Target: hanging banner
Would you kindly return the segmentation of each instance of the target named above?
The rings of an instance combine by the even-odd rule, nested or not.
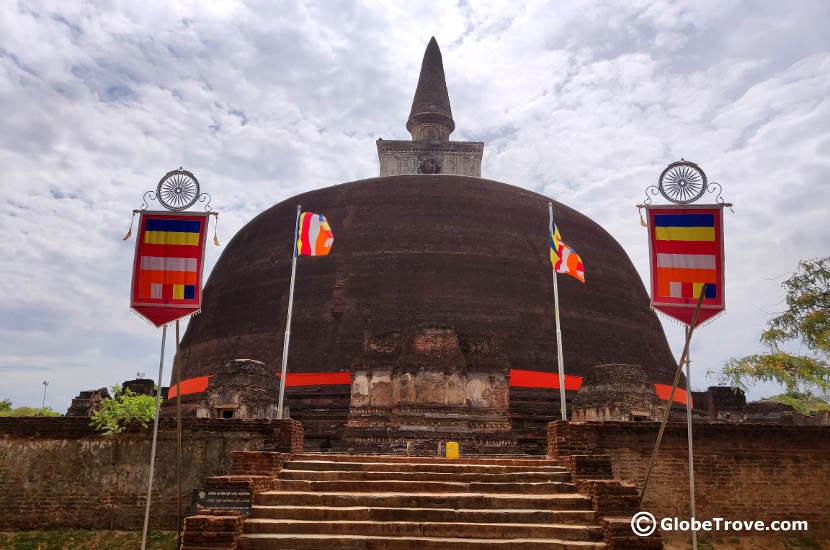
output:
[[[198,311],[201,307],[201,289],[206,229],[209,212],[193,212],[181,213],[171,212],[141,212],[134,261],[131,291],[131,308],[158,327]]]
[[[699,324],[725,310],[723,228],[722,205],[681,205],[677,206],[647,206],[648,219],[651,285],[651,307],[687,325],[691,322],[701,288],[706,284],[705,293],[698,319]]]

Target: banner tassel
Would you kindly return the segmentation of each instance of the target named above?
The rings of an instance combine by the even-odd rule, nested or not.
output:
[[[133,225],[136,212],[134,211],[132,215],[131,221],[128,233],[122,238],[122,240],[126,240],[130,238],[132,231],[132,227]]]
[[[640,216],[640,220],[641,226],[646,227],[647,227],[647,224],[644,219],[643,216],[641,207],[638,207],[638,212]]]
[[[215,219],[214,228],[214,236],[213,240],[216,247],[220,246],[220,243],[217,236],[218,216],[218,212],[212,213]]]

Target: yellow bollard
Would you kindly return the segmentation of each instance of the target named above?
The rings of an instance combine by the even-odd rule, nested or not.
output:
[[[446,458],[459,458],[459,446],[458,442],[451,441],[446,443]]]

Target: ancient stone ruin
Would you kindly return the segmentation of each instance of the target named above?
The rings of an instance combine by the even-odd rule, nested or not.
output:
[[[65,416],[76,416],[89,417],[101,408],[101,400],[110,398],[109,390],[104,387],[96,390],[91,390],[81,391],[78,396],[73,399],[69,408]]]
[[[277,399],[279,382],[272,371],[261,362],[249,359],[234,359],[217,370],[210,380],[196,411],[196,418],[275,418],[277,414]]]
[[[618,364],[608,364],[595,366],[585,377],[572,405],[572,421],[629,421],[656,420],[659,400],[654,385],[649,383],[647,375],[643,368],[636,365]]]

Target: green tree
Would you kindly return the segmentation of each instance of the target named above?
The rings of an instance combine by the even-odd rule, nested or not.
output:
[[[123,390],[117,384],[113,389],[113,398],[102,400],[101,409],[93,414],[91,425],[107,435],[111,435],[123,432],[133,420],[139,422],[142,426],[147,427],[149,421],[155,417],[155,397],[146,395],[137,395],[128,388]]]
[[[767,382],[772,381],[785,385],[788,393],[796,392],[809,393],[813,390],[827,391],[830,387],[830,306],[830,256],[800,262],[797,271],[782,284],[786,291],[787,310],[768,321],[768,328],[761,334],[761,340],[770,350],[766,353],[731,359],[723,366],[721,380],[736,388],[746,391],[747,386],[759,381]],[[807,355],[792,354],[779,349],[784,343],[798,341],[805,345],[811,353]]]
[[[791,392],[778,395],[769,398],[769,399],[790,405],[797,411],[803,414],[811,414],[809,413],[825,410],[830,410],[830,405],[825,400],[807,393]]]
[[[0,411],[7,411],[12,409],[12,400],[10,399],[3,399],[0,403]]]

